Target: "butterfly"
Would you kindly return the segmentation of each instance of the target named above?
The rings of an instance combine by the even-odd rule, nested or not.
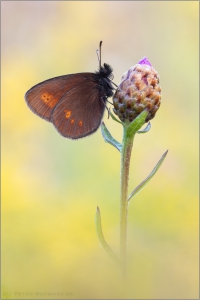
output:
[[[101,50],[102,40],[99,45],[99,53],[98,57],[99,61],[99,69],[94,73],[85,72],[60,76],[49,79],[37,84],[28,90],[25,95],[25,99],[28,106],[36,115],[52,123],[62,136],[72,139],[78,139],[90,135],[98,129],[101,123],[106,106],[107,98],[112,96],[114,88],[112,80],[113,78],[113,70],[111,66],[105,63],[101,67]]]

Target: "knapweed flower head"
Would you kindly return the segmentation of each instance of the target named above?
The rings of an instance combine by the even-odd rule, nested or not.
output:
[[[113,97],[113,101],[114,107],[113,111],[119,118],[123,122],[127,121],[132,122],[142,111],[147,110],[148,114],[146,118],[146,122],[153,119],[161,103],[161,88],[159,84],[159,76],[156,70],[152,66],[148,59],[145,56],[139,63],[130,68],[122,77],[121,82],[116,91]]]

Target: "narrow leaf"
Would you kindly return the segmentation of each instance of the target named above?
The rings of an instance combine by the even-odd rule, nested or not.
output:
[[[148,114],[148,112],[149,111],[145,110],[144,111],[139,114],[141,115],[139,115],[128,125],[126,133],[127,136],[130,137],[134,136],[135,133],[144,125],[146,118]]]
[[[118,141],[114,139],[110,133],[105,125],[104,121],[103,123],[102,121],[101,128],[102,135],[104,139],[104,140],[112,145],[116,148],[117,148],[117,150],[121,152],[122,145]]]
[[[144,133],[148,132],[151,128],[151,124],[152,123],[148,122],[147,126],[142,130],[137,131],[138,134]]]
[[[95,219],[96,230],[98,238],[100,242],[100,243],[109,256],[119,265],[120,265],[120,261],[119,260],[107,243],[103,235],[101,223],[101,219],[100,210],[98,206],[97,207]]]
[[[150,180],[155,174],[158,170],[162,164],[168,152],[168,149],[162,156],[161,158],[156,165],[152,171],[147,178],[138,185],[129,196],[128,199],[128,201],[139,193]]]

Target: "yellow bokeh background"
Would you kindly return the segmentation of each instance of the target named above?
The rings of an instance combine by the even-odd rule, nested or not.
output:
[[[97,204],[101,210],[103,231],[107,241],[115,252],[119,254],[119,226],[120,156],[118,151],[103,141],[100,130],[86,138],[74,141],[61,137],[51,124],[39,118],[28,109],[24,100],[24,94],[33,85],[49,78],[70,73],[93,72],[99,67],[96,52],[100,40],[103,40],[102,61],[110,64],[114,70],[114,82],[118,84],[123,73],[146,55],[159,74],[162,90],[162,103],[148,134],[136,135],[131,164],[130,191],[148,175],[163,153],[169,149],[166,160],[150,183],[130,202],[128,225],[128,273],[126,297],[133,299],[198,299],[198,166],[198,133],[199,35],[198,23],[199,1],[1,1],[2,25],[2,183],[2,299],[95,299],[124,298],[120,287],[121,279],[118,270],[99,244],[95,231],[94,218]],[[115,138],[121,142],[122,131],[120,126],[105,114],[104,121]]]

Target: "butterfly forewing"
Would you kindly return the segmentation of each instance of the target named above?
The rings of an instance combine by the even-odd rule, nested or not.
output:
[[[82,84],[77,85],[66,93],[55,107],[52,112],[51,119],[56,128],[64,137],[68,137],[73,139],[77,139],[88,135],[97,130],[100,124],[105,108],[105,104],[101,98],[102,96],[99,89],[97,84],[94,84],[95,80],[95,74],[91,73],[85,73],[84,79]],[[84,74],[81,74],[82,79]]]
[[[93,73],[79,73],[77,74],[65,75],[46,80],[36,85],[26,92],[25,97],[26,101],[31,110],[36,114],[48,121],[51,121],[51,115],[53,110],[57,104],[67,92],[71,90],[76,86],[82,85],[86,79],[82,76],[85,75],[87,76]]]

